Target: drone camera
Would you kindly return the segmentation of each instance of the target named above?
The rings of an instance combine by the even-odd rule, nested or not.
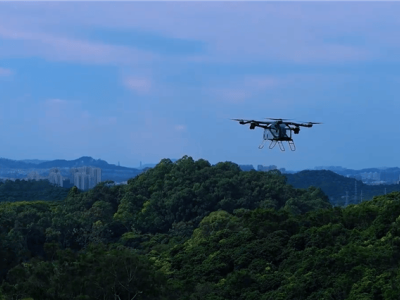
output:
[[[293,130],[293,131],[295,134],[299,134],[300,130],[300,128],[299,127],[295,127]]]
[[[255,123],[251,123],[250,126],[251,131],[252,130],[255,129],[256,125]]]

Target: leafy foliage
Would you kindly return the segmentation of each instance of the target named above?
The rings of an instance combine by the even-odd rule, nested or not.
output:
[[[363,203],[342,208],[331,206],[326,195],[318,188],[296,189],[286,183],[286,178],[278,172],[242,172],[237,165],[227,162],[212,166],[205,160],[196,161],[186,156],[174,163],[166,159],[153,168],[130,180],[126,186],[113,186],[103,182],[90,191],[82,192],[75,188],[70,189],[64,201],[45,201],[9,202],[0,204],[0,299],[103,299],[176,299],[181,300],[266,299],[398,299],[400,282],[399,262],[400,254],[400,193],[396,192]]]
[[[286,184],[286,179],[278,172],[258,172],[254,171],[244,172],[235,164],[227,162],[212,166],[205,160],[195,161],[191,158],[186,156],[174,163],[167,159],[163,160],[154,168],[129,181],[126,195],[122,200],[118,210],[114,218],[143,232],[154,233],[167,233],[173,225],[182,222],[189,222],[195,226],[209,213],[220,209],[231,213],[236,208],[253,209],[260,207],[291,210],[296,213],[303,213],[313,208],[330,207],[328,199],[320,190],[313,188],[305,190],[295,189]]]
[[[4,182],[0,182],[0,202],[32,201],[39,200],[53,201],[65,199],[68,193],[68,189],[56,186],[52,184],[47,180],[41,180],[37,181],[33,180],[20,180],[18,179],[14,181],[8,180]]]

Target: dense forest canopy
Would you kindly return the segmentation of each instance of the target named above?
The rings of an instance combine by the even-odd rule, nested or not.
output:
[[[12,181],[13,180],[0,181],[0,202],[9,201],[7,202],[25,201],[46,200],[44,201],[55,200],[61,200],[65,199],[68,194],[69,189],[60,187],[50,183],[48,180],[18,180]]]
[[[186,156],[174,163],[166,158],[155,167],[130,180],[127,185],[114,186],[104,182],[84,193],[73,187],[63,201],[25,201],[0,203],[0,299],[125,299],[207,299],[211,300],[234,299],[319,299],[398,299],[400,279],[398,264],[400,239],[400,193],[394,193],[344,208],[332,207],[326,195],[318,188],[296,189],[286,183],[286,178],[278,172],[244,172],[235,164],[227,162],[213,166],[205,160],[195,160]]]

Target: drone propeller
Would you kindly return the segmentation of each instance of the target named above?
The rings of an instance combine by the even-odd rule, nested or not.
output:
[[[300,122],[310,124],[322,124],[324,123],[318,122],[312,122],[298,121]]]
[[[283,121],[286,120],[294,120],[292,119],[286,119],[278,118],[280,119],[276,118],[266,118],[264,119],[277,120]]]
[[[237,121],[241,124],[243,124],[241,125],[245,124],[245,120],[241,119],[230,119],[236,121]]]

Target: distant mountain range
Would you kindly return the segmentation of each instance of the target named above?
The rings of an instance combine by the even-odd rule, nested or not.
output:
[[[371,199],[375,196],[381,195],[395,191],[400,191],[400,184],[396,184],[368,185],[357,179],[343,176],[328,170],[306,170],[291,174],[283,174],[287,177],[287,182],[296,188],[307,188],[311,186],[319,187],[329,197],[331,204],[342,206],[346,204],[346,193],[347,195],[347,204],[356,204],[362,201]]]
[[[328,166],[326,167],[315,167],[315,170],[329,170],[341,175],[345,176],[349,175],[353,175],[354,176],[360,173],[379,172],[385,172],[389,173],[398,172],[400,171],[400,168],[396,167],[388,167],[370,168],[366,168],[358,170],[344,168],[340,166]]]
[[[346,191],[348,196],[348,203],[355,203],[361,200],[368,200],[375,196],[394,191],[400,191],[400,184],[374,185],[368,185],[362,182],[359,177],[362,172],[379,172],[383,180],[390,177],[398,178],[399,168],[368,168],[361,170],[353,170],[340,167],[316,167],[320,170],[306,170],[298,172],[284,172],[289,184],[297,188],[307,188],[310,186],[320,187],[328,196],[332,204],[339,205],[344,205],[346,201]],[[117,182],[121,182],[137,176],[146,169],[156,166],[156,164],[147,164],[141,165],[141,168],[133,168],[118,166],[114,164],[110,164],[103,160],[93,158],[88,156],[84,156],[74,160],[51,160],[51,161],[32,159],[18,160],[12,160],[4,158],[0,158],[0,177],[7,178],[26,178],[27,174],[32,171],[36,171],[43,176],[47,176],[49,168],[60,168],[62,175],[68,177],[70,168],[86,166],[98,167],[102,169],[102,181],[109,180]],[[252,170],[253,165],[240,165],[242,169],[248,171]],[[357,195],[354,194],[357,185]],[[178,159],[170,159],[174,162]]]
[[[63,160],[65,159],[49,160],[28,159],[20,160],[13,160],[5,158],[0,158],[0,177],[11,178],[25,178],[28,173],[32,171],[35,171],[42,175],[48,174],[48,170],[54,168],[60,168],[63,176],[69,176],[67,169],[86,166],[98,167],[102,169],[102,181],[111,180],[117,182],[125,181],[136,176],[144,171],[145,169],[154,167],[158,164],[145,164],[138,168],[133,168],[118,166],[114,164],[110,164],[103,160],[93,158],[88,156],[84,156],[74,160]],[[174,162],[178,159],[170,159]],[[16,170],[20,170],[21,172],[16,173]]]
[[[47,162],[48,160],[31,159],[30,159],[27,159],[23,160],[18,160],[26,163],[35,164],[39,164],[43,162]]]
[[[84,156],[74,160],[61,160],[63,159],[49,161],[31,160],[19,160],[21,161],[0,158],[0,177],[19,178],[25,178],[30,171],[30,170],[35,171],[42,175],[48,174],[48,170],[54,168],[60,168],[62,175],[68,177],[69,175],[67,169],[78,167],[87,166],[98,167],[102,169],[102,181],[109,180],[120,182],[125,181],[138,175],[143,171],[136,168],[129,168],[107,163],[106,161],[100,159],[96,159],[86,156]],[[16,173],[16,170],[20,170],[21,172]]]
[[[87,156],[82,157],[74,160],[61,160],[63,159],[48,161],[32,159],[34,160],[12,160],[4,158],[0,158],[0,167],[4,168],[19,169],[40,169],[63,168],[72,168],[76,167],[89,166],[98,167],[103,169],[126,170],[137,170],[139,169],[119,166],[112,164],[110,164],[103,160],[99,159],[95,159]]]

